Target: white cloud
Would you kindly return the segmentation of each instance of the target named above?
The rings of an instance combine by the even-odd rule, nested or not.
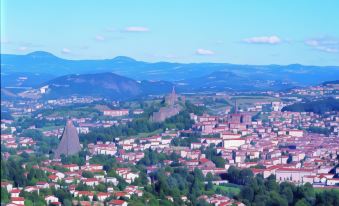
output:
[[[147,27],[133,26],[129,27],[127,27],[123,30],[125,31],[128,32],[148,32],[149,30]]]
[[[333,38],[325,37],[323,38],[319,38],[309,39],[305,41],[305,44],[317,50],[329,53],[338,53],[339,51],[339,39]]]
[[[94,38],[98,41],[104,41],[105,39],[106,38],[101,35],[98,35]]]
[[[262,44],[278,44],[282,42],[282,40],[277,36],[273,35],[271,36],[267,36],[253,37],[244,39],[243,41],[247,43]]]
[[[28,47],[24,46],[22,46],[17,49],[20,51],[24,51],[28,50]]]
[[[201,55],[212,55],[215,53],[213,51],[205,49],[197,49],[196,52],[196,54]]]
[[[63,48],[61,52],[65,54],[70,54],[71,52],[71,50],[67,48]]]
[[[7,44],[11,42],[8,40],[8,39],[1,37],[0,43],[3,44]]]

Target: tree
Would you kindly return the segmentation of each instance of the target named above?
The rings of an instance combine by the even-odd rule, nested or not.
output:
[[[213,185],[212,180],[213,182],[213,177],[212,173],[208,172],[206,176],[207,185],[206,186],[206,190],[213,190]]]
[[[1,203],[8,203],[9,202],[9,198],[10,196],[6,188],[1,187]]]
[[[21,166],[20,162],[14,159],[15,158],[10,158],[7,163],[6,167],[8,168],[8,176],[9,180],[10,180],[14,181],[14,185],[17,187],[21,187],[26,186],[27,182],[27,180],[24,174],[24,170]]]
[[[252,178],[253,178],[254,175],[253,174],[252,170],[248,168],[241,170],[239,176],[240,174],[241,179],[241,183],[245,185],[250,183]]]
[[[280,196],[280,194],[275,191],[271,191],[273,192],[270,192],[270,198],[268,202],[268,205],[277,206],[288,206],[288,204],[287,200]]]
[[[68,206],[72,206],[72,204],[71,200],[67,199],[65,199],[63,203],[63,205]]]
[[[298,200],[295,205],[296,206],[310,206],[310,205],[304,198],[299,200]]]
[[[33,206],[34,205],[32,201],[27,199],[24,201],[24,205],[27,206]]]
[[[266,184],[267,189],[270,191],[279,191],[279,186],[277,182],[276,181],[276,177],[274,175],[270,175],[267,179]]]
[[[94,176],[94,174],[92,172],[88,171],[83,171],[82,174],[83,177],[88,178],[93,178]]]
[[[253,188],[249,186],[246,186],[241,189],[241,193],[240,194],[243,199],[247,199],[250,202],[252,202],[254,197],[254,192]]]
[[[285,183],[286,182],[280,184],[280,189],[282,196],[284,196],[286,200],[287,200],[289,204],[293,203],[293,198],[294,200],[293,193],[293,192],[291,184]]]

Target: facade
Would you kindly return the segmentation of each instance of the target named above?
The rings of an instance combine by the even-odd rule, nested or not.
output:
[[[123,109],[119,110],[104,110],[103,113],[104,116],[118,117],[119,116],[125,116],[129,114],[129,110],[127,109]]]
[[[276,170],[276,177],[277,181],[286,181],[298,183],[303,183],[307,181],[304,181],[304,178],[311,175],[315,175],[316,174],[313,169],[309,169],[293,168],[280,168]]]

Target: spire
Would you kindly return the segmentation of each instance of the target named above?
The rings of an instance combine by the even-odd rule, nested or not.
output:
[[[175,95],[175,86],[173,86],[172,89],[172,95]]]
[[[75,128],[71,119],[68,119],[66,123],[66,125],[63,132],[61,140],[56,151],[55,152],[55,157],[58,158],[59,158],[61,154],[67,155],[65,156],[72,155],[78,153],[81,149],[79,138],[77,131],[77,129]]]
[[[238,113],[238,109],[237,100],[235,98],[235,109],[234,113],[237,114]]]

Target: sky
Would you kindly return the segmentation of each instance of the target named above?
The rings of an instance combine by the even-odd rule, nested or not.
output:
[[[45,51],[50,52],[57,56],[68,59],[108,59],[117,56],[128,56],[139,60],[153,62],[161,61],[178,62],[221,62],[239,64],[292,64],[296,63],[308,65],[339,65],[339,0],[274,0],[223,0],[170,0],[166,1],[152,0],[104,0],[96,1],[60,0],[56,1],[34,0],[1,0],[1,54],[25,54],[35,51]]]

